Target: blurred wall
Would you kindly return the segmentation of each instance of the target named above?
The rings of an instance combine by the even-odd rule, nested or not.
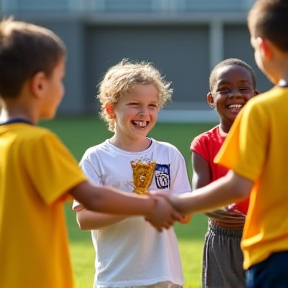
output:
[[[167,81],[171,81],[174,92],[172,102],[166,106],[164,110],[186,111],[199,110],[208,111],[209,107],[205,100],[209,88],[208,81],[211,69],[220,61],[226,58],[234,57],[242,59],[252,66],[255,72],[259,90],[264,91],[270,88],[271,84],[257,67],[254,60],[253,51],[250,44],[250,38],[246,23],[246,12],[218,12],[152,13],[148,12],[142,13],[85,13],[81,14],[77,13],[30,13],[18,11],[14,14],[16,19],[26,20],[51,29],[62,38],[66,45],[68,51],[67,68],[65,80],[66,96],[61,104],[59,112],[66,113],[84,113],[95,112],[99,108],[95,97],[97,93],[97,85],[109,67],[116,64],[124,58],[129,58],[133,60],[150,61],[165,75]],[[6,11],[2,16],[8,15]],[[16,8],[16,0],[13,0]]]

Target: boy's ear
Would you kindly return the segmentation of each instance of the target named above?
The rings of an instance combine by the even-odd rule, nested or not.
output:
[[[111,103],[107,103],[105,106],[105,109],[107,113],[111,119],[115,119],[114,107]]]
[[[30,80],[30,88],[33,95],[37,98],[41,98],[43,93],[45,92],[45,82],[46,76],[44,72],[37,72]]]
[[[262,57],[267,58],[265,59],[270,59],[272,55],[272,50],[270,49],[272,49],[270,41],[266,39],[259,37],[257,37],[256,40],[260,48],[261,54],[262,52]]]
[[[254,96],[261,94],[260,93],[260,91],[256,89],[255,91],[254,89]]]
[[[207,101],[210,106],[210,107],[214,109],[215,107],[214,99],[211,92],[209,92],[206,97],[207,99]]]

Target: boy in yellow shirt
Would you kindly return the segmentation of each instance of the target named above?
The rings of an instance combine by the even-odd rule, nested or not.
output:
[[[249,101],[237,117],[219,153],[214,161],[230,169],[227,175],[210,184],[191,193],[171,200],[177,209],[184,213],[193,213],[210,210],[243,200],[250,195],[250,204],[245,226],[241,245],[244,253],[244,268],[248,270],[246,277],[247,288],[281,288],[288,287],[288,219],[287,214],[288,208],[286,179],[287,175],[288,119],[288,19],[288,0],[257,0],[248,14],[248,24],[251,36],[251,43],[255,51],[255,59],[258,66],[275,86],[273,89]]]
[[[86,209],[101,212],[126,215],[142,215],[159,230],[170,227],[174,220],[179,220],[183,217],[173,209],[166,199],[123,193],[115,189],[95,186],[90,184],[73,157],[57,137],[51,131],[37,126],[38,119],[53,119],[64,92],[62,80],[65,72],[65,45],[52,31],[32,24],[7,19],[0,22],[0,87],[1,103],[7,119],[0,126],[0,288],[73,288],[73,281],[63,209],[63,202],[72,197],[81,203]]]

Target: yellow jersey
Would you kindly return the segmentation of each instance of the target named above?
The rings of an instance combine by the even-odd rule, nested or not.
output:
[[[287,175],[288,158],[286,158],[288,145],[288,88],[280,87],[274,87],[273,89],[250,100],[238,115],[221,149],[215,159],[215,162],[223,165],[232,170],[236,173],[255,182],[250,197],[250,204],[244,229],[241,246],[244,253],[244,267],[245,269],[268,258],[272,253],[282,251],[288,250],[288,219],[287,215],[288,207],[288,194],[285,182]]]
[[[68,190],[86,179],[77,162],[57,137],[49,130],[25,123],[11,123],[0,126],[0,288],[73,288],[73,278],[68,247],[68,241],[63,208],[63,204],[69,197]]]

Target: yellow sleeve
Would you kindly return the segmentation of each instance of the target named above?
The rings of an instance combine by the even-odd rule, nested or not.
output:
[[[78,164],[76,160],[68,150],[56,136],[48,131],[39,137],[30,145],[26,147],[25,156],[26,158],[24,162],[32,182],[40,196],[48,205],[58,200],[66,200],[73,197],[66,194],[69,190],[87,179]]]
[[[257,104],[257,102],[250,100],[238,115],[227,136],[220,150],[214,160],[214,162],[222,165],[232,170],[236,173],[255,182],[259,177],[264,166],[266,152],[268,147],[269,127],[269,122],[265,113]]]

